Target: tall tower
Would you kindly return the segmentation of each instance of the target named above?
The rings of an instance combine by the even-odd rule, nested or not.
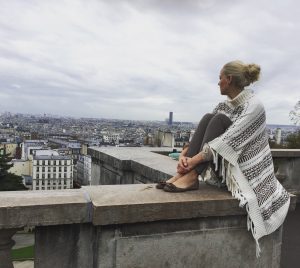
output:
[[[281,135],[282,133],[281,128],[277,128],[275,134],[275,142],[276,144],[280,144],[281,142]]]
[[[173,123],[173,112],[169,112],[169,118],[168,125],[172,125]]]

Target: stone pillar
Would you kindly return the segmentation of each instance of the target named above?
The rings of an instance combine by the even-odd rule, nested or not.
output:
[[[12,240],[12,236],[16,233],[18,229],[1,229],[0,232],[0,260],[1,268],[13,268],[13,266],[11,256],[11,250],[15,243],[15,242],[16,241]]]

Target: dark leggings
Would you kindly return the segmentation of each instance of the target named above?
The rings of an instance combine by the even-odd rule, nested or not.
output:
[[[188,157],[192,157],[197,154],[202,150],[205,143],[211,141],[225,132],[228,127],[233,123],[226,115],[222,114],[213,114],[207,113],[209,114],[204,115],[199,124],[193,136],[188,148],[186,156]],[[211,161],[205,161],[207,162],[200,163],[195,169],[199,175],[211,164]]]

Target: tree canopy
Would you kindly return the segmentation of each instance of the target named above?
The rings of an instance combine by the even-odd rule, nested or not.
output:
[[[290,113],[289,115],[292,122],[297,125],[300,124],[300,101],[298,101],[294,107],[294,108]]]
[[[8,157],[8,154],[2,153],[4,154],[0,154],[0,191],[10,191],[21,190],[25,190],[27,189],[22,182],[22,177],[16,175],[9,172],[7,171],[14,165],[10,163],[11,159],[11,158]]]

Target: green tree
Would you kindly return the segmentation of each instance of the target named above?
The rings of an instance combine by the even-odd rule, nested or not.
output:
[[[294,108],[290,113],[289,115],[292,122],[297,125],[298,124],[300,124],[300,101],[298,101],[294,107]]]
[[[9,155],[4,153],[0,155],[0,191],[6,191],[23,190],[28,189],[23,185],[22,181],[22,177],[16,175],[9,172],[7,171],[14,165],[9,163],[12,159],[7,156]]]
[[[286,140],[287,144],[287,148],[290,149],[300,149],[300,130],[298,130],[298,131],[287,136]]]

